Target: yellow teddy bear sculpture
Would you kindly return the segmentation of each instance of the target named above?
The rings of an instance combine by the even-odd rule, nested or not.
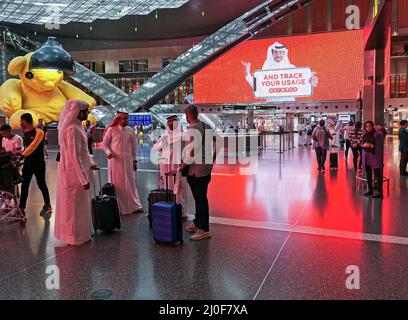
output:
[[[31,113],[34,119],[42,118],[45,123],[58,121],[60,113],[68,100],[83,100],[90,105],[90,111],[96,105],[96,101],[89,95],[64,80],[64,71],[49,69],[30,69],[30,60],[33,52],[26,55],[14,58],[8,65],[8,72],[12,75],[17,76],[21,79],[8,79],[0,88],[0,110],[5,116],[10,117],[10,126],[14,129],[18,129],[21,115],[25,113]]]

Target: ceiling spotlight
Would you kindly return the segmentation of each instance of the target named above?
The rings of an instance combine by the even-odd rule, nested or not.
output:
[[[134,28],[135,32],[139,31],[138,30],[138,27],[137,26]]]
[[[158,19],[158,14],[157,9],[155,13],[155,18]]]
[[[91,32],[93,29],[92,24],[89,29]]]
[[[205,16],[205,12],[203,10],[202,12],[202,16]]]
[[[48,3],[36,2],[34,3],[33,4],[33,5],[40,6],[46,6],[61,7],[67,7],[68,5],[68,4],[52,3]]]
[[[34,35],[37,35],[37,33],[38,32],[34,31]]]
[[[80,35],[76,34],[76,38],[79,38],[79,36]]]

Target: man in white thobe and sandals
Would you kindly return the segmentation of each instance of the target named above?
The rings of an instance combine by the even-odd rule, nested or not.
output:
[[[129,127],[129,114],[121,112],[116,115],[114,119],[104,132],[103,141],[103,149],[108,159],[108,181],[113,184],[115,190],[120,212],[123,215],[137,213],[143,213],[143,209],[141,203],[139,194],[136,186],[135,175],[137,168],[137,161],[136,157],[137,147],[137,142],[134,130]]]

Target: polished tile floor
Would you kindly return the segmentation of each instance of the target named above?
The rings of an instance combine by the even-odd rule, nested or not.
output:
[[[174,247],[154,244],[145,215],[125,216],[122,231],[109,234],[99,234],[92,242],[79,247],[67,247],[53,237],[53,218],[48,222],[38,215],[42,202],[35,184],[31,187],[28,211],[28,223],[24,229],[19,224],[0,225],[0,299],[92,299],[98,290],[109,290],[111,299],[371,299],[408,299],[408,209],[408,179],[398,177],[399,154],[396,140],[389,138],[387,142],[385,175],[390,177],[390,191],[383,200],[367,199],[356,189],[351,157],[345,162],[343,150],[339,153],[340,170],[318,174],[313,153],[309,148],[296,148],[281,155],[273,148],[263,151],[258,160],[251,158],[256,170],[252,175],[242,174],[247,165],[216,165],[209,191],[212,239],[194,243],[187,240],[184,246]],[[143,204],[147,207],[147,194],[155,187],[157,176],[154,165],[149,160],[150,146],[146,143],[139,148],[139,170],[136,177]],[[48,290],[46,285],[50,266],[58,266],[60,273],[60,288]],[[47,176],[53,203],[56,195],[56,162],[50,159]],[[350,291],[346,285],[350,275],[345,272],[350,265],[359,268],[359,289]],[[96,151],[96,158],[102,168],[106,168],[106,161],[100,151]],[[103,169],[103,181],[107,175]]]

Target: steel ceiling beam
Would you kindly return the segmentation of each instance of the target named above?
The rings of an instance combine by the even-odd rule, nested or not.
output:
[[[225,26],[180,56],[173,62],[146,82],[138,89],[118,104],[120,108],[132,111],[145,109],[148,110],[180,84],[207,65],[229,50],[246,40],[251,38],[262,30],[271,26],[293,13],[312,3],[312,0],[269,0],[249,11]]]

